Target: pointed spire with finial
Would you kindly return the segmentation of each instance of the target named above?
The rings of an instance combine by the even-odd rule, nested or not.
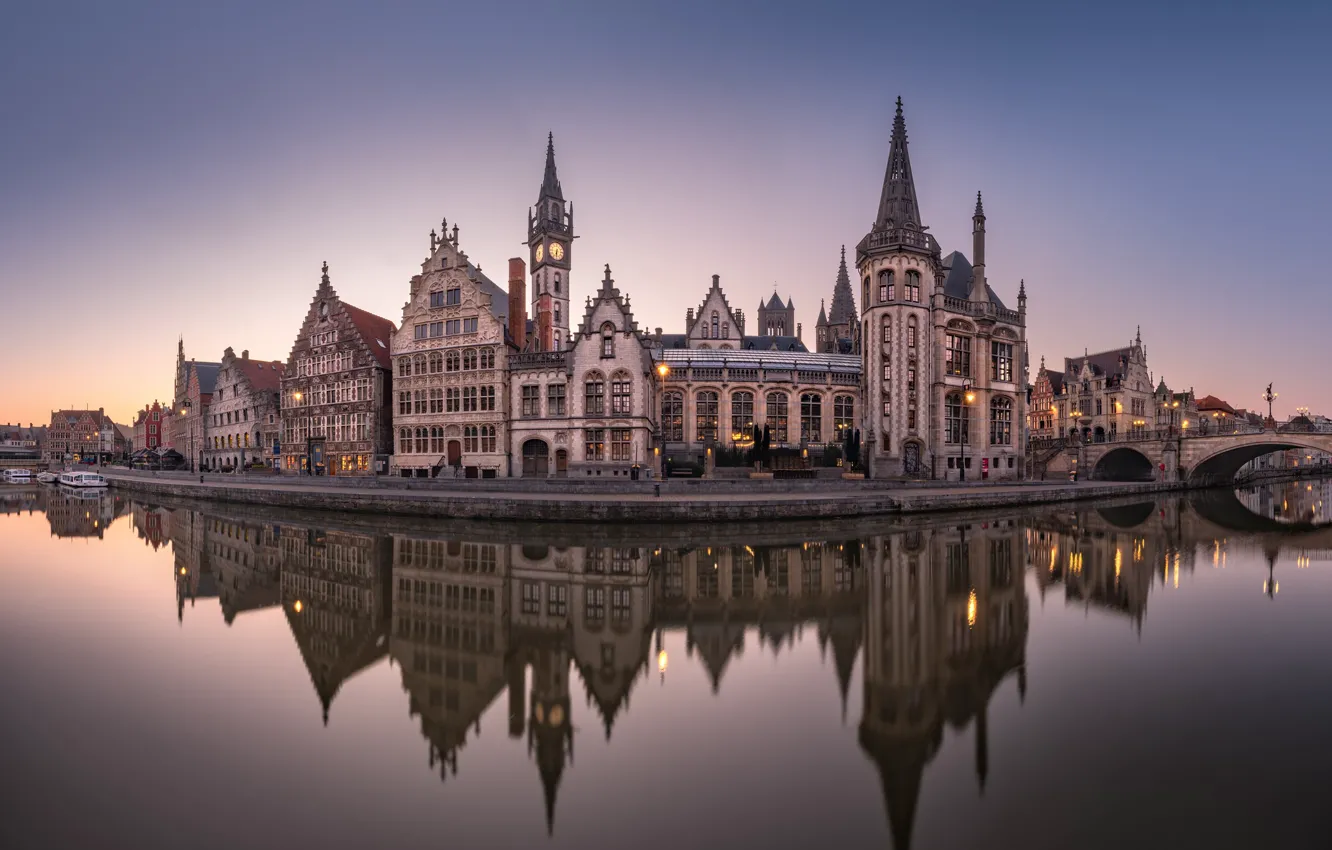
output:
[[[325,260],[322,265],[322,269],[321,284],[329,284],[330,280],[328,272],[329,268],[327,263]]]
[[[978,189],[977,196],[977,200],[974,215],[976,216],[983,217],[984,215],[982,200],[982,193]]]
[[[539,200],[552,199],[563,201],[562,190],[557,175],[553,142],[553,131],[548,134],[548,146],[547,146],[545,167]]]
[[[1140,347],[1142,343],[1141,336],[1141,328],[1138,324],[1135,339],[1135,344]]]
[[[857,320],[855,303],[846,262],[845,244],[841,248],[841,256],[830,311],[827,318],[827,323],[834,325],[855,325]]]
[[[816,326],[823,327],[828,324],[828,320],[825,311],[824,299],[820,299],[820,309],[816,323]]]
[[[907,137],[901,96],[897,100],[888,161],[874,230],[901,228],[909,224],[918,229],[920,221],[917,201],[907,148]]]
[[[604,269],[604,276],[602,286],[603,291],[607,291],[612,288],[614,282],[611,276],[611,270],[609,264],[606,262]]]
[[[453,247],[457,250],[459,242],[459,226],[455,223],[452,229],[452,237],[451,242]]]

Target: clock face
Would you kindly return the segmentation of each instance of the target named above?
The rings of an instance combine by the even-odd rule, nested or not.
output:
[[[541,244],[537,244],[535,254],[535,259],[537,263],[540,263],[543,259],[544,246]]]
[[[562,259],[564,255],[564,249],[561,243],[555,242],[551,242],[549,251],[552,259],[558,261]]]

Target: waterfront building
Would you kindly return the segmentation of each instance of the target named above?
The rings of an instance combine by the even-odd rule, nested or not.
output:
[[[522,287],[525,273],[522,260],[510,260],[510,289],[507,293],[481,272],[460,248],[456,223],[451,236],[430,234],[430,251],[418,275],[412,277],[400,327],[392,336],[391,352],[394,371],[392,420],[397,446],[391,461],[391,471],[402,476],[433,477],[446,469],[472,478],[509,476],[508,356],[520,343],[510,338],[510,314],[516,314],[523,325]]]
[[[1162,377],[1153,394],[1153,410],[1156,430],[1171,432],[1188,432],[1191,428],[1195,433],[1198,429],[1199,414],[1196,396],[1192,389],[1178,392],[1170,390]]]
[[[156,449],[163,445],[164,434],[163,409],[160,403],[155,400],[151,405],[147,405],[141,410],[136,413],[133,424],[132,452]]]
[[[653,341],[641,332],[631,310],[628,297],[620,294],[607,265],[600,290],[586,300],[584,318],[562,351],[549,351],[530,345],[527,353],[510,356],[509,389],[511,474],[532,477],[559,475],[614,477],[629,476],[635,465],[649,465],[653,457],[653,432],[657,420]]]
[[[862,281],[862,350],[865,391],[861,414],[865,457],[873,477],[1016,478],[1022,474],[1025,447],[1021,434],[1026,402],[1026,296],[1024,283],[1019,286],[1016,311],[1008,309],[986,280],[985,218],[979,192],[973,216],[973,255],[970,262],[960,251],[942,257],[940,245],[922,224],[908,153],[905,123],[899,97],[882,191],[874,225],[856,247],[856,266]]]
[[[332,287],[325,262],[320,282],[292,348],[281,379],[281,449],[284,473],[367,475],[387,472],[393,443],[391,415],[392,371],[390,348],[395,330],[392,322],[344,302]]]
[[[208,407],[211,401],[221,363],[186,360],[182,340],[178,344],[169,446],[186,458],[191,470],[202,468],[202,460],[207,438]]]
[[[659,328],[654,336],[657,345],[666,349],[720,350],[775,350],[797,352],[809,351],[800,339],[800,325],[796,322],[793,302],[789,297],[784,305],[775,291],[766,304],[760,301],[757,313],[757,334],[747,335],[746,316],[742,310],[733,310],[720,284],[720,275],[713,275],[711,285],[699,307],[686,309],[684,333],[662,334]]]
[[[534,351],[562,351],[569,340],[571,271],[574,234],[573,205],[565,201],[555,165],[552,133],[548,138],[545,166],[537,203],[528,213],[528,242],[531,266],[531,314],[534,324],[534,336],[527,347]]]
[[[45,436],[45,444],[42,450],[42,459],[50,464],[77,463],[96,460],[105,462],[110,460],[114,449],[115,426],[102,408],[95,409],[69,409],[53,411]]]
[[[217,375],[214,392],[207,415],[207,446],[204,452],[204,469],[230,471],[254,463],[280,468],[279,424],[281,380],[286,366],[278,361],[251,360],[247,349],[238,358],[230,346],[225,349]]]
[[[45,452],[46,436],[49,426],[36,426],[31,423],[26,427],[18,424],[10,425],[0,425],[0,460],[33,461],[47,458]]]
[[[1086,442],[1101,442],[1145,434],[1156,427],[1157,414],[1146,350],[1139,332],[1127,347],[1064,359],[1062,371],[1050,370],[1042,357],[1040,368],[1033,382],[1028,418],[1031,438],[1075,437]]]

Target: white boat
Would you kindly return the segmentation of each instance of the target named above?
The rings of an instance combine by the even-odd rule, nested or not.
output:
[[[57,482],[59,476],[55,473],[49,471],[45,471],[40,473],[36,476],[37,480],[42,483],[53,483]]]
[[[6,469],[3,474],[3,480],[7,483],[31,483],[33,475],[31,471],[26,469]]]
[[[80,488],[104,488],[108,486],[107,480],[102,476],[95,473],[74,471],[62,473],[57,480],[62,485]]]

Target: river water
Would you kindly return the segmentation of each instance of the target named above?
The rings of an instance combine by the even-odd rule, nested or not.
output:
[[[1332,653],[1332,531],[1319,527],[1332,484],[1317,480],[1150,503],[1090,503],[1035,511],[939,515],[900,521],[692,527],[462,524],[166,502],[15,487],[0,489],[0,746],[6,775],[0,847],[328,848],[1143,847],[1327,847],[1332,817]]]

